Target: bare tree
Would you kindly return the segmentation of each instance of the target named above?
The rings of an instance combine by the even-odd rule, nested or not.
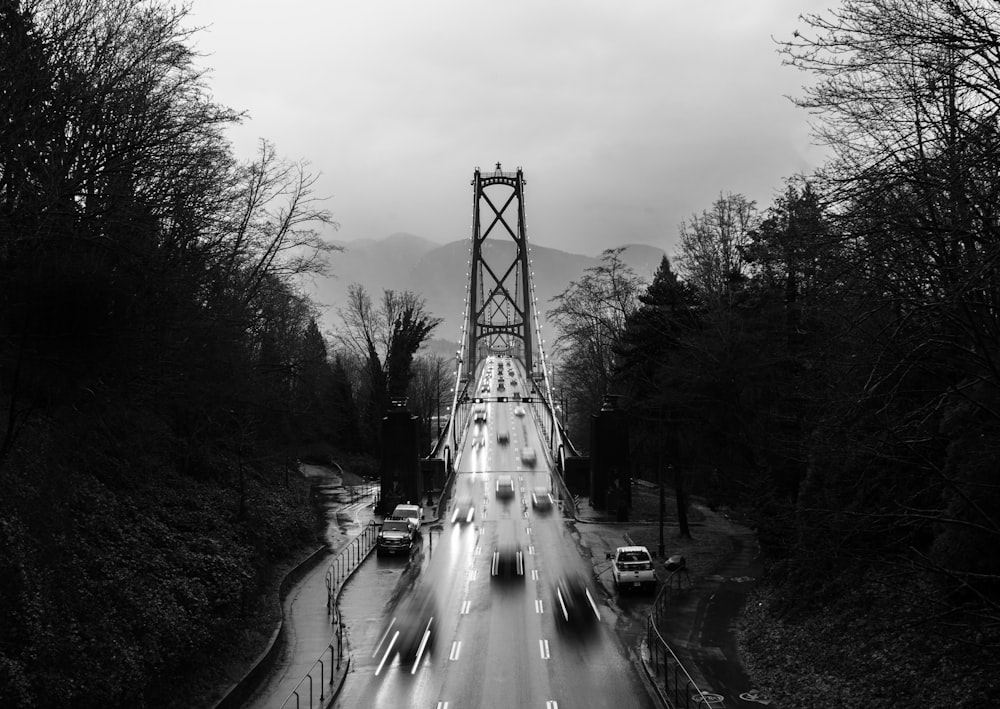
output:
[[[559,332],[553,347],[553,358],[563,363],[558,369],[557,381],[572,400],[571,410],[581,418],[587,413],[599,410],[604,396],[612,391],[617,356],[616,349],[625,330],[628,319],[639,306],[639,296],[646,284],[620,257],[623,248],[604,250],[601,264],[586,270],[582,278],[573,282],[553,300],[558,304],[546,314]],[[590,437],[589,429],[577,431],[577,440],[584,441]]]
[[[730,193],[719,197],[713,204],[712,208],[692,217],[690,221],[681,223],[679,244],[675,264],[678,272],[688,284],[695,288],[707,305],[714,308],[731,305],[734,294],[747,275],[745,252],[752,231],[759,221],[754,202],[747,200],[743,195]]]

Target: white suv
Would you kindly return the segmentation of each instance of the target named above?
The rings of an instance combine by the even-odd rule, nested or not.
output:
[[[616,591],[644,588],[650,590],[656,590],[657,578],[654,570],[652,558],[646,546],[625,546],[617,548],[616,553],[607,555],[612,561],[613,584]]]

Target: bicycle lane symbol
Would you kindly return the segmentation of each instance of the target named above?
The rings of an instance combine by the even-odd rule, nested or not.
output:
[[[722,695],[707,691],[703,691],[692,695],[691,699],[697,703],[695,704],[700,704],[704,703],[710,707],[724,702],[724,698]]]
[[[757,689],[752,689],[739,695],[739,698],[744,701],[766,705],[770,705],[771,701],[764,693]]]

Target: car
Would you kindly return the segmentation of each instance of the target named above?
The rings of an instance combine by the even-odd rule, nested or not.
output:
[[[509,580],[524,579],[524,565],[523,552],[519,544],[515,542],[507,542],[497,546],[493,553],[491,568],[491,577],[497,580]]]
[[[587,583],[579,573],[571,573],[560,577],[556,583],[553,593],[553,612],[556,618],[557,626],[563,629],[570,629],[580,631],[594,627],[600,620],[600,613],[593,595]]]
[[[435,644],[437,632],[437,603],[432,591],[428,589],[422,588],[404,599],[396,611],[375,651],[376,656],[381,654],[382,658],[375,673],[377,676],[384,665],[397,655],[402,665],[411,674],[415,674],[425,656],[431,652]],[[383,651],[383,642],[387,643]]]
[[[486,443],[485,436],[481,433],[477,433],[473,436],[472,443],[473,448],[480,448],[484,447]]]
[[[533,448],[529,447],[523,447],[521,453],[521,458],[522,462],[529,466],[533,466],[536,462],[536,454]]]
[[[526,413],[524,407],[519,404],[514,409],[514,415],[519,417],[523,417]]]
[[[409,554],[414,546],[416,531],[413,525],[405,518],[398,518],[388,517],[384,521],[377,535],[376,542],[376,552],[379,557],[388,554]]]
[[[514,483],[512,477],[508,475],[502,475],[497,478],[496,487],[496,497],[500,499],[509,499],[514,497]]]
[[[616,591],[622,591],[630,589],[640,589],[655,590],[657,583],[657,579],[651,554],[645,546],[633,545],[618,547],[614,553],[606,555],[612,562],[612,571],[613,585]]]
[[[475,511],[475,505],[471,496],[467,495],[463,495],[456,500],[451,518],[452,523],[472,523]]]
[[[499,428],[496,435],[498,443],[505,445],[509,443],[509,431],[505,428]]]
[[[476,404],[473,410],[473,418],[474,422],[479,423],[481,422],[484,423],[487,421],[487,412],[485,404],[479,403],[481,404]]]
[[[545,486],[536,486],[532,492],[532,507],[537,510],[542,511],[546,511],[551,509],[553,505],[553,500],[550,490]]]
[[[505,385],[503,381],[502,380],[498,383],[497,387],[498,391],[505,391]]]
[[[403,518],[408,520],[415,529],[419,529],[422,519],[422,508],[418,505],[406,503],[397,505],[390,516],[396,518]]]

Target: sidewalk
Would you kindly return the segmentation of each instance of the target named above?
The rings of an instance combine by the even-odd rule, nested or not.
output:
[[[364,530],[374,515],[374,497],[344,486],[341,475],[324,468],[303,465],[303,475],[317,479],[319,493],[326,497],[328,526],[326,534],[327,546],[320,549],[288,575],[282,600],[282,628],[276,633],[271,651],[257,660],[254,668],[263,678],[245,701],[240,701],[242,686],[229,688],[229,693],[216,705],[216,709],[232,705],[248,709],[278,709],[292,695],[288,707],[318,707],[324,705],[321,696],[328,701],[330,697],[331,671],[337,676],[337,654],[329,648],[336,629],[326,605],[327,590],[327,570],[342,551],[355,547],[358,534]],[[241,685],[254,683],[252,679],[246,678]],[[291,693],[299,691],[299,701]],[[347,670],[342,666],[339,671],[340,676]],[[316,664],[322,657],[322,667]]]
[[[734,629],[753,581],[762,573],[758,546],[752,531],[735,523],[699,504],[692,503],[690,513],[691,540],[680,540],[673,509],[667,506],[663,534],[666,556],[681,554],[685,556],[690,583],[684,583],[682,591],[673,593],[661,614],[658,629],[706,698],[697,706],[741,708],[773,704],[754,687],[743,666]],[[642,544],[655,553],[659,545],[658,490],[648,484],[633,485],[633,522],[615,522],[615,515],[591,508],[588,498],[577,498],[577,528],[581,549],[591,554],[596,578],[605,588],[619,620],[618,633],[636,659],[642,658],[648,676],[653,674],[646,645],[646,625],[654,600],[652,596],[619,597],[612,587],[606,554],[624,544]],[[669,577],[661,557],[654,561],[661,580]]]

